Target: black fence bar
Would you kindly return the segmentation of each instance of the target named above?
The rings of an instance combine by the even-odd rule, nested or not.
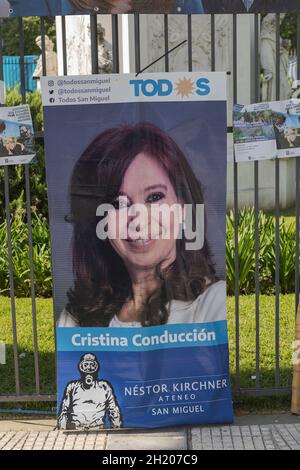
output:
[[[33,336],[34,352],[34,365],[35,373],[36,393],[39,394],[40,392],[40,375],[39,360],[38,343],[37,320],[35,290],[34,267],[33,249],[32,228],[31,208],[30,203],[31,198],[30,189],[30,181],[29,164],[26,164],[25,168],[26,208],[28,231],[29,250],[30,266],[30,287],[31,293],[32,315]]]
[[[255,160],[254,165],[254,207],[255,229],[255,306],[256,328],[256,376],[255,381],[257,389],[260,387],[260,304],[259,299],[260,295],[259,274],[259,162]],[[255,95],[255,102],[260,102],[260,85],[259,81],[260,77],[260,65],[259,42],[259,15],[255,14],[254,38],[255,58],[254,73]]]
[[[296,315],[298,310],[299,304],[299,283],[300,279],[299,264],[299,258],[300,254],[299,243],[300,239],[299,235],[300,225],[300,161],[299,156],[296,160],[296,217],[296,251],[295,256],[296,254],[295,271],[295,313]]]
[[[215,40],[215,15],[213,14],[209,15],[211,16],[211,71],[215,71],[216,63],[216,56],[215,45],[216,47]]]
[[[239,312],[239,241],[239,215],[238,192],[238,164],[234,161],[233,165],[234,177],[234,239],[235,261],[235,343],[236,347],[235,366],[236,373],[235,376],[235,386],[238,391],[240,388],[240,337]],[[233,15],[233,75],[233,103],[237,104],[237,15]]]
[[[280,217],[280,162],[278,158],[275,162],[275,257],[276,261],[275,270],[275,385],[278,389],[280,385],[280,233],[279,229]],[[280,100],[280,23],[280,15],[276,13],[276,83],[276,101]]]
[[[18,351],[17,328],[16,310],[15,299],[14,281],[13,266],[12,247],[11,228],[11,216],[9,202],[10,204],[9,185],[9,168],[5,165],[4,170],[5,201],[7,236],[9,269],[10,289],[11,310],[12,318],[12,326],[13,348],[14,362],[15,382],[15,386],[16,394],[19,395],[20,393],[20,381],[19,364]]]
[[[299,304],[299,291],[300,287],[299,270],[299,263],[300,249],[299,244],[300,238],[299,234],[300,228],[300,156],[296,160],[296,214],[296,251],[295,255],[296,259],[295,264],[295,314],[296,316]],[[297,75],[298,87],[300,87],[300,14],[297,14]]]
[[[68,67],[67,52],[66,29],[66,20],[65,16],[62,16],[61,18],[61,22],[62,40],[62,46],[63,66],[63,75],[67,75],[68,73]]]
[[[119,32],[118,19],[118,15],[115,14],[111,16],[112,28],[112,49],[113,69],[113,73],[119,73],[120,69],[119,50]]]
[[[47,75],[47,64],[46,53],[45,34],[45,21],[44,17],[41,17],[40,24],[41,44],[42,50],[41,48],[42,54],[42,75],[45,76]]]
[[[134,32],[135,52],[135,70],[137,74],[141,69],[141,65],[140,48],[140,17],[138,13],[134,13]]]
[[[18,18],[19,28],[19,44],[20,64],[20,74],[21,90],[22,104],[26,103],[26,92],[25,77],[25,73],[24,50],[25,46],[24,39],[23,22],[23,18]]]
[[[15,297],[14,282],[13,263],[12,250],[11,227],[10,201],[9,188],[9,169],[6,165],[4,168],[4,182],[5,204],[6,221],[7,241],[8,253],[9,275],[10,301],[11,305],[12,325],[13,352],[14,364],[15,386],[16,395],[20,395],[20,382],[19,363],[18,352],[17,329],[16,312]],[[3,53],[2,46],[1,27],[0,29],[0,79],[3,80]],[[2,27],[2,19],[0,25]]]
[[[36,310],[35,288],[34,269],[33,243],[32,230],[31,205],[30,182],[30,174],[29,163],[24,166],[25,178],[26,211],[28,234],[29,261],[30,271],[30,286],[31,296],[32,318],[34,353],[34,363],[35,375],[36,393],[40,394],[40,379],[39,364],[38,341],[37,327]],[[23,23],[22,17],[19,20],[19,46],[20,60],[21,74],[20,72],[21,79],[22,103],[26,104],[25,79],[24,61],[25,51],[25,45]]]
[[[188,41],[188,71],[190,71],[190,73],[193,69],[193,50],[192,31],[192,17],[193,16],[189,15],[187,17],[187,21]]]
[[[97,15],[93,14],[91,15],[90,16],[90,26],[91,48],[91,54],[92,70],[92,74],[96,74],[99,72],[98,51],[98,40],[97,19]]]
[[[167,53],[169,49],[169,32],[168,34],[169,26],[168,15],[164,15],[164,40],[165,58],[165,72],[168,72],[169,70],[169,54]]]

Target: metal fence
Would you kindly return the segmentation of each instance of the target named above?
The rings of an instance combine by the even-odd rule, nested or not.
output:
[[[281,161],[277,160],[275,164],[275,190],[274,194],[275,208],[275,237],[276,265],[274,306],[275,328],[269,333],[275,337],[274,384],[267,386],[262,385],[260,369],[261,354],[260,331],[261,312],[260,297],[259,253],[259,210],[260,206],[259,189],[259,176],[260,162],[252,162],[254,181],[255,248],[255,322],[256,326],[255,349],[255,381],[252,388],[241,387],[240,342],[241,329],[240,318],[239,270],[238,248],[239,194],[238,176],[240,167],[236,162],[233,165],[235,230],[235,367],[233,392],[235,396],[248,395],[290,394],[291,386],[282,385],[280,374],[280,277],[279,267],[280,247],[280,206],[279,202]],[[18,349],[18,329],[13,270],[10,200],[10,167],[4,167],[3,178],[0,184],[4,183],[10,283],[14,372],[15,392],[0,395],[0,402],[23,401],[55,401],[54,389],[46,391],[40,380],[40,354],[38,340],[37,310],[36,305],[31,217],[30,166],[26,165],[24,169],[24,185],[26,197],[26,209],[28,232],[31,290],[31,318],[33,335],[34,359],[32,366],[32,375],[35,381],[35,390],[29,393],[24,393],[20,379],[20,361]],[[295,287],[295,309],[289,313],[294,318],[299,302],[299,234],[300,212],[300,158],[296,162],[295,182],[296,220]],[[260,48],[259,29],[260,15],[254,15],[254,45],[255,63],[252,71],[255,85],[255,102],[260,101]],[[237,101],[238,70],[237,15],[231,15],[233,35],[232,44],[233,72],[233,102]],[[117,74],[120,70],[119,31],[120,18],[116,15],[111,15],[112,35],[113,72]],[[26,103],[26,92],[24,44],[24,28],[23,19],[19,18],[20,89],[23,103]],[[133,22],[135,68],[136,72],[141,71],[141,45],[140,16],[136,14]],[[98,73],[97,17],[93,15],[90,19],[92,73]],[[276,99],[280,99],[280,15],[276,14]],[[187,31],[188,70],[192,72],[193,56],[194,51],[192,37],[193,24],[191,15],[186,15]],[[165,14],[163,26],[165,54],[162,60],[166,71],[169,71],[169,17]],[[216,39],[215,16],[210,14],[211,34],[211,70],[215,71],[217,46]],[[67,51],[66,20],[63,16],[60,20],[62,29],[62,43],[63,71],[67,76]],[[42,54],[43,74],[46,75],[45,18],[40,18],[40,32],[42,40]],[[300,51],[300,14],[297,14],[297,50]],[[3,57],[1,48],[0,53],[0,79],[3,79]],[[298,53],[297,64],[298,76],[300,80],[300,54]],[[43,138],[42,133],[37,133],[37,138]],[[48,329],[54,329],[54,323]],[[233,132],[230,127],[227,132]]]

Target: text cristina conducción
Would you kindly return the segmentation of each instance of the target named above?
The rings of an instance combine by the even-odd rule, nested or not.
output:
[[[194,328],[190,331],[177,332],[173,333],[166,329],[160,334],[156,334],[150,335],[139,333],[126,336],[119,336],[109,333],[102,333],[98,335],[94,335],[90,333],[83,335],[79,333],[72,335],[72,345],[76,347],[96,347],[100,346],[109,347],[113,346],[116,347],[124,347],[133,346],[138,348],[140,347],[165,345],[177,343],[181,344],[186,343],[198,343],[216,342],[217,336],[215,331],[207,331],[206,328]]]

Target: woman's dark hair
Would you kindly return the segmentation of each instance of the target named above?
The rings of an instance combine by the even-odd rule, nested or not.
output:
[[[96,227],[100,217],[96,217],[96,209],[100,204],[113,202],[118,195],[125,173],[136,156],[142,152],[157,161],[166,172],[181,203],[192,205],[194,220],[196,204],[204,204],[201,187],[181,150],[171,137],[154,125],[147,123],[139,123],[135,125],[127,125],[107,130],[98,135],[83,153],[74,167],[70,185],[71,212],[70,219],[74,226],[72,251],[73,255],[74,286],[68,293],[67,310],[76,320],[80,326],[108,326],[115,314],[119,313],[124,303],[132,298],[132,287],[130,278],[123,261],[115,251],[108,240],[100,240],[96,234]],[[141,317],[142,326],[157,325],[167,323],[169,314],[167,303],[173,299],[185,301],[193,301],[211,284],[217,281],[206,240],[201,250],[190,251],[185,249],[185,237],[177,241],[177,257],[173,264],[163,271],[157,266],[157,274],[161,287],[146,301]]]

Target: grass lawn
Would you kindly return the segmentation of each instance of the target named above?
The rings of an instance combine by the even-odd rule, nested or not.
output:
[[[40,370],[41,393],[55,393],[55,370],[54,335],[52,311],[52,299],[37,299],[37,315]],[[240,382],[242,387],[255,387],[255,345],[256,341],[255,304],[255,295],[240,296]],[[19,354],[21,390],[22,394],[35,392],[33,342],[31,312],[31,300],[18,298],[16,302]],[[261,386],[265,387],[275,385],[275,297],[262,295],[260,299],[260,358]],[[292,377],[291,362],[291,345],[294,338],[294,295],[281,295],[280,300],[280,369],[281,385],[286,386],[290,385]],[[7,365],[0,365],[0,394],[15,393],[12,330],[10,299],[5,297],[0,297],[0,340],[6,343]],[[228,318],[230,349],[230,368],[232,376],[232,384],[235,385],[235,301],[234,297],[228,297]],[[260,400],[251,398],[255,407]],[[279,403],[282,403],[282,399],[278,398]],[[41,404],[38,405],[41,410]]]

